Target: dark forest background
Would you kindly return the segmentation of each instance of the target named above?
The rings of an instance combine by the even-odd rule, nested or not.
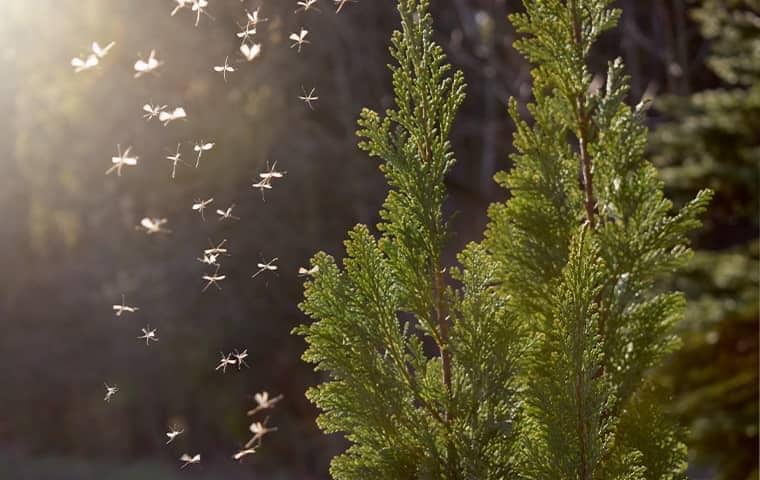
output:
[[[327,0],[318,2],[321,12],[294,13],[296,0],[213,0],[198,29],[187,9],[170,18],[171,0],[1,0],[0,5],[0,199],[0,447],[1,479],[179,479],[178,458],[183,451],[203,453],[200,468],[181,472],[195,478],[326,479],[329,459],[344,446],[340,437],[321,435],[303,391],[319,379],[300,359],[305,344],[289,331],[306,320],[297,307],[303,288],[296,271],[319,249],[339,256],[346,230],[358,222],[373,224],[386,189],[374,162],[356,149],[355,121],[362,106],[383,109],[391,103],[388,42],[398,18],[392,0],[359,0],[337,14]],[[677,201],[704,186],[719,188],[717,203],[696,243],[705,253],[677,283],[695,300],[683,327],[686,350],[657,375],[674,390],[672,409],[690,430],[694,478],[757,478],[757,372],[758,180],[760,9],[756,1],[621,0],[623,20],[594,53],[593,71],[604,73],[608,59],[621,55],[631,76],[631,103],[652,98],[653,156]],[[432,0],[439,40],[468,81],[468,98],[453,134],[458,164],[449,181],[454,232],[449,259],[468,241],[481,239],[488,203],[507,198],[491,179],[496,171],[509,168],[512,125],[506,114],[506,100],[513,95],[523,105],[530,100],[529,70],[510,45],[516,37],[505,16],[521,8],[518,0]],[[255,456],[238,466],[229,458],[249,437],[245,411],[253,405],[252,394],[263,389],[286,397],[272,413],[271,423],[279,427]],[[236,23],[259,4],[268,20],[258,28],[263,56],[230,75],[227,83],[210,68],[237,54]],[[209,243],[227,239],[232,256],[223,259],[224,290],[201,293],[204,266],[195,260]],[[204,139],[217,143],[197,169],[180,166],[174,181],[167,159],[178,143]],[[95,41],[118,43],[96,71],[74,74],[68,62]],[[750,66],[734,79],[710,63],[717,43],[731,41]],[[186,107],[189,120],[165,127],[142,119],[141,106],[148,102]],[[235,203],[240,222],[220,222],[210,213],[205,223],[189,208],[195,198],[211,197],[219,208]],[[103,175],[117,146],[133,145],[141,163],[120,177]],[[263,200],[250,184],[269,161],[288,173]],[[214,372],[220,353],[248,347],[250,370]],[[155,48],[164,64],[157,76],[132,79],[132,63]],[[148,237],[133,228],[145,216],[167,217],[172,235]],[[694,99],[706,91],[734,92],[720,118]],[[136,315],[115,317],[111,309],[123,295],[142,309]],[[298,55],[286,37],[305,25],[311,41]],[[250,279],[259,261],[279,256],[280,271]],[[147,323],[158,329],[160,341],[149,348],[135,338]],[[186,426],[184,435],[166,447],[164,433],[171,422]],[[298,97],[313,86],[320,98],[313,112]],[[110,403],[103,402],[104,381],[122,389]],[[726,30],[737,11],[744,20],[736,30]]]

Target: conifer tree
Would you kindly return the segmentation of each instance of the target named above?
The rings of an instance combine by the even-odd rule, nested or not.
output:
[[[706,228],[697,236],[695,261],[675,279],[690,300],[685,321],[679,326],[685,346],[669,361],[661,372],[660,381],[673,385],[675,413],[690,427],[689,444],[695,455],[694,462],[716,467],[717,478],[724,480],[758,479],[758,319],[760,315],[760,218],[758,214],[760,175],[760,66],[756,52],[760,52],[760,2],[753,0],[701,0],[691,13],[711,45],[707,64],[721,82],[718,88],[702,91],[688,97],[668,96],[657,102],[658,110],[669,119],[654,132],[652,150],[656,153],[655,162],[661,166],[667,189],[677,202],[682,202],[702,185],[709,184],[716,192],[715,200],[706,221]]]
[[[628,83],[621,60],[610,62],[604,88],[595,88],[586,60],[598,36],[616,25],[620,12],[609,7],[613,0],[524,0],[525,12],[510,17],[521,37],[514,45],[532,64],[534,102],[527,106],[528,120],[512,100],[509,111],[516,125],[512,172],[497,174],[497,181],[512,193],[508,202],[492,206],[485,244],[498,267],[497,278],[505,295],[510,295],[509,310],[528,331],[529,350],[520,372],[525,404],[520,422],[515,456],[520,477],[531,479],[659,479],[682,478],[686,455],[676,427],[662,411],[662,392],[647,380],[647,372],[677,345],[672,329],[685,307],[681,293],[654,290],[655,282],[685,264],[690,256],[686,234],[699,225],[698,217],[709,201],[710,193],[704,190],[677,212],[665,197],[656,169],[643,157],[648,134],[642,120],[646,105],[627,106]]]
[[[482,245],[471,245],[459,256],[460,268],[446,269],[441,256],[449,231],[442,210],[445,195],[444,178],[455,162],[448,137],[456,113],[464,98],[464,81],[461,72],[452,73],[441,48],[433,42],[432,19],[428,12],[428,0],[399,0],[402,29],[393,34],[391,52],[397,64],[391,67],[396,106],[383,115],[365,109],[359,120],[361,148],[382,160],[381,168],[391,188],[380,215],[379,239],[366,226],[358,225],[349,233],[342,268],[326,253],[317,253],[311,264],[319,269],[307,284],[302,310],[316,321],[296,329],[309,343],[303,358],[327,374],[329,380],[307,392],[310,399],[324,411],[317,422],[327,432],[344,432],[352,446],[332,462],[331,472],[335,479],[483,479],[508,478],[516,408],[514,372],[519,352],[515,320],[507,311],[505,300],[493,286],[495,270]]]

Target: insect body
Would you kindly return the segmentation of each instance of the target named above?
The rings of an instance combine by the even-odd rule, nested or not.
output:
[[[314,95],[316,89],[312,88],[308,94],[302,86],[303,95],[298,97],[301,100],[307,104],[311,110],[314,110],[313,103],[314,102],[319,100],[319,97]]]
[[[122,152],[119,145],[117,145],[118,156],[112,157],[112,161],[113,165],[106,171],[106,176],[115,171],[117,172],[117,176],[121,176],[121,171],[124,166],[136,166],[139,159],[139,157],[135,156],[130,156],[130,154],[132,147],[128,147],[124,152]]]
[[[110,402],[110,401],[115,394],[118,393],[119,389],[117,386],[110,386],[107,384],[103,384],[105,385],[106,393],[104,400],[106,402]]]
[[[125,297],[126,296],[122,295],[122,304],[118,305],[113,305],[112,307],[115,312],[115,316],[120,316],[124,313],[135,313],[140,309],[137,307],[125,305]]]
[[[279,395],[275,397],[270,397],[268,391],[263,391],[265,392],[257,393],[253,396],[258,405],[253,409],[248,411],[247,414],[249,416],[254,416],[259,412],[265,410],[273,408],[277,402],[283,399],[283,395]]]
[[[245,448],[251,448],[255,443],[258,448],[260,446],[264,436],[271,432],[277,431],[276,427],[271,428],[266,426],[266,425],[268,419],[263,422],[255,422],[251,424],[249,429],[254,435],[248,442],[245,446]]]
[[[201,458],[200,454],[195,454],[197,455],[192,456],[186,453],[180,457],[180,461],[185,463],[179,468],[183,469],[189,465],[193,464],[197,464],[201,462]]]
[[[218,290],[222,290],[218,283],[226,279],[226,275],[219,275],[219,266],[213,274],[207,274],[202,277],[202,279],[208,281],[202,290],[203,293],[213,284]]]
[[[159,116],[167,107],[167,105],[161,105],[145,104],[143,107],[143,111],[147,112],[142,116],[148,120],[150,120]]]
[[[292,33],[288,38],[294,42],[290,48],[294,48],[297,47],[299,53],[300,53],[303,45],[311,43],[306,39],[309,32],[305,29],[301,27],[299,33]]]
[[[278,261],[278,258],[275,258],[265,263],[258,263],[257,266],[259,269],[251,278],[255,278],[262,273],[268,271],[278,271],[278,266],[274,264]]]
[[[224,65],[220,66],[217,66],[213,67],[214,72],[223,73],[223,77],[225,82],[227,81],[226,76],[229,71],[229,73],[233,73],[237,70],[235,68],[229,65],[229,57],[227,57],[226,56]]]
[[[192,211],[198,211],[205,222],[204,211],[207,206],[214,202],[214,198],[210,198],[206,200],[201,200],[199,199],[195,200],[192,206]]]
[[[183,107],[177,107],[171,111],[161,111],[158,116],[159,120],[164,123],[164,126],[166,126],[171,122],[176,120],[183,119],[187,118],[187,114]]]
[[[239,220],[240,220],[240,218],[233,215],[232,216],[232,211],[235,206],[235,204],[233,204],[225,210],[218,209],[216,212],[220,217],[219,220],[221,221],[226,219]]]
[[[240,51],[248,62],[252,61],[260,55],[261,51],[261,43],[255,43],[249,46],[248,44],[244,43],[240,47]]]
[[[194,151],[198,154],[195,167],[198,168],[203,153],[212,150],[216,143],[204,143],[202,139],[202,141],[194,145]]]
[[[155,50],[152,50],[147,60],[139,59],[134,65],[134,69],[136,72],[134,76],[136,79],[148,73],[152,73],[163,64],[156,58],[156,54]]]
[[[115,42],[112,41],[104,47],[101,48],[98,42],[93,42],[91,46],[92,52],[94,55],[100,59],[103,59],[115,45]]]
[[[75,73],[79,73],[84,71],[89,70],[95,67],[99,64],[99,58],[95,54],[91,54],[85,57],[76,57],[71,60],[71,64],[74,69]]]
[[[168,219],[162,218],[163,219],[146,217],[142,219],[140,224],[137,228],[145,231],[149,235],[160,233],[171,233],[171,231],[163,228],[163,225],[167,223]]]
[[[175,438],[184,433],[184,430],[179,430],[174,427],[172,427],[169,432],[166,432],[166,436],[168,437],[168,441],[166,443],[167,445],[171,443],[175,440]]]
[[[295,13],[306,12],[312,9],[319,11],[319,9],[315,6],[318,0],[300,0],[296,2],[298,7],[295,11]]]
[[[146,342],[146,346],[149,346],[151,341],[155,342],[159,341],[157,334],[157,329],[150,329],[150,325],[145,328],[142,328],[141,330],[143,334],[142,336],[138,336],[137,339],[144,339]]]
[[[237,360],[232,358],[232,354],[225,355],[221,353],[221,358],[219,363],[215,370],[217,371],[221,369],[224,374],[228,366],[234,366],[237,362]]]
[[[170,160],[172,163],[172,169],[171,178],[174,179],[176,174],[176,167],[178,163],[181,163],[181,156],[180,149],[181,145],[179,144],[178,143],[176,153],[173,155],[167,156],[166,159]]]

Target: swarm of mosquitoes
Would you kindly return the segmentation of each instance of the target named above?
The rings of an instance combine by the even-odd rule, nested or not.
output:
[[[212,66],[211,70],[221,75],[226,84],[229,75],[238,71],[240,63],[252,63],[262,54],[262,44],[255,41],[259,25],[269,20],[260,14],[260,7],[253,11],[245,10],[245,23],[236,25],[240,28],[235,37],[241,42],[238,50],[243,59],[233,63],[227,55],[223,64]],[[221,272],[221,258],[230,255],[226,238],[217,244],[211,242],[196,260],[214,270],[202,275],[203,285],[201,291],[205,292],[213,286],[220,291],[227,276]],[[151,102],[142,106],[143,117],[148,121],[156,119],[166,128],[173,122],[189,120],[185,107],[155,104]],[[111,42],[102,47],[98,42],[92,42],[89,53],[73,58],[70,63],[77,74],[98,68],[116,44]],[[236,461],[241,461],[258,450],[267,434],[277,431],[276,427],[268,426],[269,416],[262,421],[253,421],[249,428],[252,436],[239,451],[231,457]],[[214,21],[214,17],[208,11],[211,0],[172,0],[174,6],[170,13],[171,18],[187,8],[192,15],[195,27],[199,26],[203,18]],[[134,147],[117,145],[117,152],[105,174],[115,173],[120,178],[125,167],[136,167],[140,158],[132,152]],[[223,374],[229,369],[238,371],[248,367],[248,349],[219,354],[221,359],[215,369]],[[135,79],[155,74],[164,64],[154,48],[147,57],[139,56],[133,67]],[[287,172],[277,170],[276,162],[255,178],[252,188],[258,189],[265,201],[265,192],[272,189],[274,180],[283,179]],[[168,235],[172,232],[166,227],[169,219],[157,217],[144,217],[135,228],[147,235]],[[272,409],[284,396],[271,396],[264,390],[252,396],[257,405],[246,413],[251,418]],[[300,53],[311,42],[308,29],[301,27],[298,31],[289,35],[290,47]],[[203,156],[214,149],[216,143],[203,140],[191,143],[195,158],[194,168],[199,168]],[[187,165],[183,160],[181,142],[174,151],[165,157],[171,164],[171,180],[176,179],[177,165]],[[147,325],[136,338],[148,347],[159,342],[158,330]],[[116,317],[137,313],[141,308],[126,303],[126,298],[122,294],[121,303],[111,306]],[[259,262],[252,278],[278,271],[277,258]],[[321,12],[318,4],[320,0],[297,0],[294,13]],[[314,87],[308,90],[302,86],[302,94],[296,97],[312,110],[319,98]],[[215,200],[211,198],[194,200],[191,209],[200,215],[202,221],[206,221],[205,211]],[[214,210],[220,221],[236,221],[241,219],[233,214],[236,204]],[[201,453],[183,453],[179,459],[181,469],[201,463]],[[118,386],[104,383],[105,391],[104,402],[110,402],[120,391]],[[173,425],[166,434],[168,445],[184,433],[184,429]],[[333,2],[337,14],[346,6],[359,0],[324,0]],[[301,267],[298,272],[299,277],[314,276],[318,271],[318,267],[309,268]]]

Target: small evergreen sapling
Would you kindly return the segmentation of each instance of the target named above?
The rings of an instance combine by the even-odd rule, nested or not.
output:
[[[308,391],[309,398],[324,411],[317,422],[327,432],[344,432],[352,446],[332,462],[331,471],[336,479],[508,478],[516,404],[513,381],[518,355],[516,325],[494,283],[494,264],[488,260],[484,246],[471,245],[458,257],[462,268],[446,270],[441,258],[449,229],[441,209],[446,195],[443,178],[455,163],[448,137],[456,113],[463,100],[465,84],[461,72],[452,73],[441,48],[435,44],[427,0],[399,0],[402,29],[393,34],[391,52],[397,63],[392,69],[396,108],[382,115],[365,109],[359,122],[362,149],[382,160],[381,168],[391,188],[382,210],[378,239],[363,224],[349,232],[342,269],[328,254],[319,253],[313,258],[314,277],[307,285],[302,310],[316,321],[296,329],[309,343],[303,358],[328,374],[328,381]],[[457,281],[458,287],[451,286],[447,272]]]
[[[690,256],[686,234],[700,225],[698,219],[711,197],[705,190],[675,214],[655,169],[643,156],[648,133],[643,125],[644,104],[632,109],[624,103],[629,89],[620,60],[609,63],[605,89],[596,92],[585,59],[598,36],[616,25],[620,11],[608,8],[612,0],[525,0],[525,12],[510,17],[522,37],[515,46],[532,64],[534,102],[527,106],[532,121],[526,121],[513,100],[509,108],[516,125],[513,171],[497,175],[497,181],[512,192],[510,201],[492,206],[485,244],[498,267],[497,277],[505,294],[510,294],[509,309],[528,330],[530,350],[521,369],[525,406],[520,423],[515,456],[520,477],[531,479],[680,479],[685,465],[685,447],[679,442],[678,430],[661,410],[661,392],[646,380],[646,373],[677,345],[672,326],[681,317],[685,301],[680,293],[654,290],[657,280],[684,265]]]

